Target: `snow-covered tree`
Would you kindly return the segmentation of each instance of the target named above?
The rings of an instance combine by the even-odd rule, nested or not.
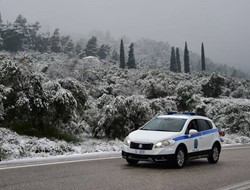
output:
[[[135,57],[134,52],[134,43],[131,43],[129,47],[128,57],[127,68],[130,69],[135,69],[136,67]]]
[[[15,21],[16,24],[20,24],[22,27],[26,27],[25,26],[27,23],[27,19],[20,14],[19,14]]]
[[[110,49],[111,47],[107,45],[103,44],[103,46],[102,44],[98,51],[98,56],[100,59],[104,59],[109,55],[110,51]]]
[[[73,56],[74,54],[74,43],[70,36],[66,35],[68,36],[62,36],[61,38],[62,52],[70,56]]]
[[[119,55],[115,49],[114,49],[112,53],[111,58],[115,63],[118,62],[119,58]]]
[[[85,49],[86,55],[87,56],[97,56],[98,52],[97,38],[94,36],[92,36],[88,41]]]
[[[58,28],[56,29],[55,30],[52,36],[51,37],[50,41],[51,45],[51,51],[57,53],[61,52],[62,48],[61,41],[60,32],[59,34],[59,30]]]
[[[38,34],[36,38],[35,46],[35,50],[36,50],[42,53],[49,52],[50,50],[50,33],[41,33],[43,34]]]
[[[76,56],[80,58],[81,59],[86,56],[85,49],[84,51],[84,46],[82,41],[80,41],[76,43],[75,48],[75,52]]]
[[[205,97],[212,97],[216,98],[220,96],[222,93],[222,87],[225,83],[225,81],[224,77],[217,75],[219,74],[213,73],[210,77],[208,81],[204,84],[202,86],[202,91]]]

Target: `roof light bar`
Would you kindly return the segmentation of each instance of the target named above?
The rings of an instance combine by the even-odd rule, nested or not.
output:
[[[174,111],[170,111],[166,113],[169,115],[179,114],[190,115],[198,115],[194,112],[178,112]]]

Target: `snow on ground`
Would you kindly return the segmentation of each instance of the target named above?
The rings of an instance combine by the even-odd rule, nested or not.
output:
[[[23,160],[31,159],[35,160],[40,158],[49,157],[57,157],[84,155],[108,153],[110,154],[121,151],[122,141],[118,140],[105,141],[105,140],[94,139],[90,137],[84,137],[82,142],[79,142],[75,144],[69,143],[62,141],[57,140],[53,141],[46,138],[40,138],[25,136],[21,136],[16,133],[4,128],[0,128],[0,147],[2,147],[0,150],[0,157],[2,161],[7,160],[16,160],[25,159]],[[223,138],[224,142],[223,143],[224,145],[233,144],[245,144],[250,143],[250,138],[242,136],[235,134],[230,135],[226,134]]]
[[[68,143],[64,141],[57,140],[53,141],[46,138],[41,138],[25,136],[21,136],[16,133],[4,128],[0,128],[0,158],[3,160],[11,160],[27,158],[48,157],[60,155],[85,154],[84,153],[108,152],[117,152],[121,150],[122,142],[118,140],[113,140],[109,141],[101,140],[85,137],[83,141],[76,144]]]

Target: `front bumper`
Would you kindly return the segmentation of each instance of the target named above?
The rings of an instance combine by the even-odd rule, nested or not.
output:
[[[136,154],[123,151],[122,152],[122,157],[125,159],[130,159],[144,161],[152,161],[156,162],[165,161],[169,161],[174,159],[174,154],[160,155],[152,155],[140,154]]]

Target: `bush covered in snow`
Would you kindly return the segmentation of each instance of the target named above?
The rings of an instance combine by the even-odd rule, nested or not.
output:
[[[216,125],[221,128],[228,134],[237,134],[249,136],[250,117],[250,104],[248,100],[250,96],[250,81],[223,76],[214,73],[209,76],[204,72],[188,74],[174,73],[165,70],[140,68],[132,70],[122,69],[112,63],[101,61],[94,57],[87,57],[82,59],[70,58],[62,54],[43,54],[27,52],[12,54],[0,52],[1,61],[0,68],[0,127],[8,127],[18,132],[33,135],[40,132],[40,136],[46,136],[51,138],[68,139],[67,135],[80,139],[84,135],[112,139],[117,138],[122,139],[131,131],[137,129],[154,116],[171,110],[182,111],[195,111],[199,114],[207,116],[215,121]],[[47,132],[54,134],[49,136]],[[2,148],[0,154],[3,154]]]

